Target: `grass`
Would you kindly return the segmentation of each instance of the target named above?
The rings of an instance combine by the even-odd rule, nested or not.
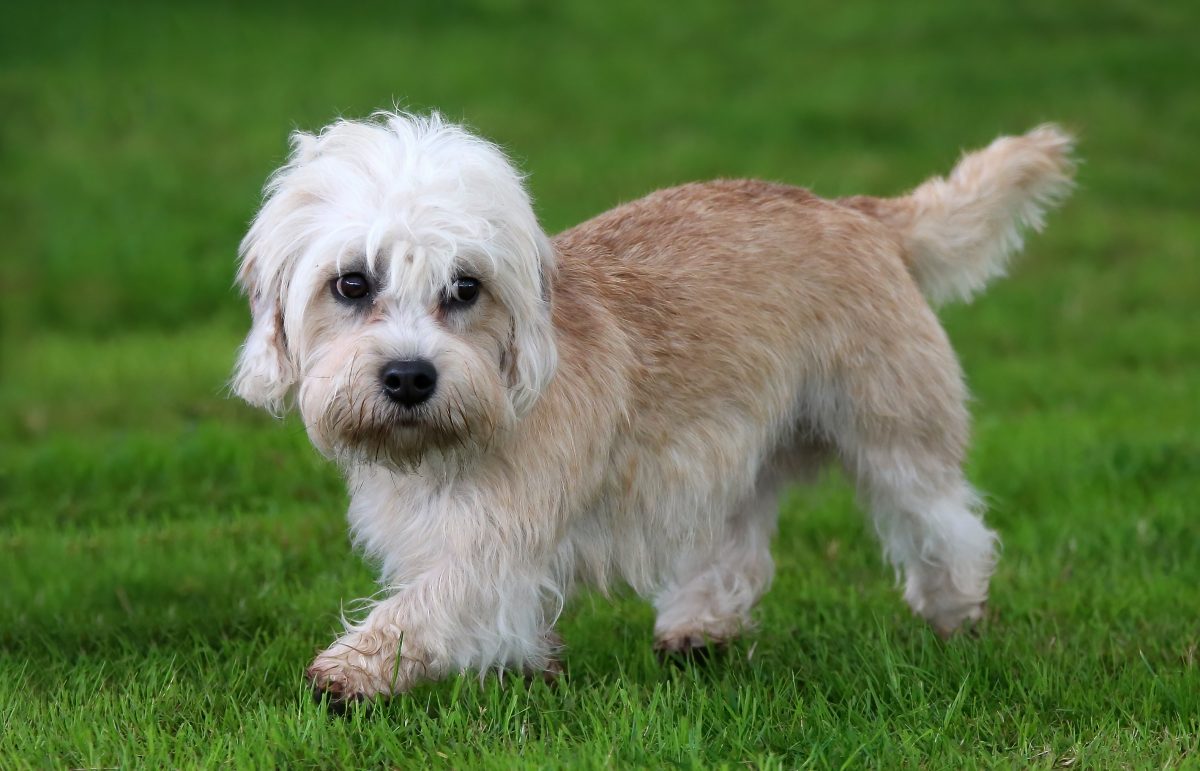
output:
[[[1200,516],[1200,322],[1200,220],[1197,13],[1192,2],[1015,2],[984,8],[936,2],[746,6],[702,1],[674,11],[658,4],[484,0],[338,10],[306,1],[275,5],[91,3],[6,5],[0,29],[0,534],[0,767],[212,766],[900,766],[1193,767],[1200,757]],[[223,386],[247,318],[231,287],[235,248],[291,127],[317,128],[338,114],[360,115],[395,102],[463,118],[521,158],[546,227],[553,231],[666,183],[723,175],[760,176],[803,184],[829,195],[897,192],[952,163],[958,149],[1053,118],[1082,133],[1080,188],[1007,279],[973,305],[942,312],[976,395],[972,476],[988,494],[1005,549],[983,635],[943,644],[906,612],[846,487],[836,476],[788,494],[776,548],[778,581],[759,609],[760,630],[706,668],[662,668],[650,654],[651,612],[636,599],[579,597],[563,621],[571,675],[558,689],[463,676],[338,721],[311,704],[300,673],[337,628],[338,605],[374,591],[372,571],[349,548],[342,517],[346,497],[335,473],[316,458],[294,419],[279,424],[227,398]]]

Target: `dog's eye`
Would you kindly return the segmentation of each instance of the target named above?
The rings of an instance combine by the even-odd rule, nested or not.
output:
[[[359,300],[368,296],[371,291],[370,283],[362,273],[347,273],[334,280],[334,291],[342,298],[349,300]]]
[[[447,307],[467,307],[474,303],[480,293],[481,283],[478,279],[467,277],[458,277],[452,283],[444,302]]]

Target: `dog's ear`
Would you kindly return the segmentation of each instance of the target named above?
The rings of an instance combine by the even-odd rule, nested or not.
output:
[[[286,400],[296,380],[296,370],[291,358],[284,326],[284,290],[280,274],[266,269],[265,262],[257,252],[254,228],[243,243],[243,257],[238,276],[238,283],[248,297],[252,319],[252,326],[240,351],[232,381],[233,392],[250,404],[264,408],[277,415],[283,412]]]
[[[287,225],[288,215],[297,209],[297,196],[283,190],[289,177],[315,157],[317,138],[302,132],[294,132],[291,137],[291,151],[287,163],[273,174],[266,187],[266,197],[240,247],[241,262],[236,281],[248,298],[252,317],[252,326],[240,351],[231,384],[233,392],[249,403],[266,409],[277,415],[284,411],[286,400],[297,380],[297,368],[288,343],[284,320],[288,270],[292,261],[285,248],[275,243],[280,233],[289,231]]]
[[[536,250],[536,291],[530,293],[520,308],[513,308],[513,331],[504,361],[508,372],[510,401],[517,416],[522,417],[529,412],[548,386],[557,369],[557,350],[552,314],[552,289],[555,266],[554,252],[548,238],[539,230],[533,240]]]

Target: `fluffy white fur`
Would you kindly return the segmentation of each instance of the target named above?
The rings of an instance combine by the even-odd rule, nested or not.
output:
[[[417,682],[469,668],[554,672],[559,644],[552,626],[575,584],[623,582],[655,603],[657,647],[675,652],[730,639],[747,626],[753,605],[769,585],[778,490],[828,460],[840,461],[856,480],[891,562],[905,575],[907,602],[944,634],[981,615],[994,562],[995,539],[961,470],[966,441],[965,391],[953,353],[920,291],[935,300],[969,297],[1002,270],[1024,227],[1041,227],[1043,207],[1063,196],[1069,175],[1069,138],[1048,126],[965,157],[948,179],[927,181],[906,198],[824,201],[798,189],[749,181],[684,186],[620,207],[550,241],[538,224],[519,174],[495,146],[435,116],[383,114],[368,122],[339,121],[315,136],[296,133],[291,158],[268,182],[265,201],[243,243],[239,279],[249,295],[254,320],[232,382],[240,397],[278,413],[294,403],[316,447],[343,466],[351,494],[349,520],[356,542],[380,563],[386,595],[313,662],[308,677],[338,700],[404,691]],[[379,372],[388,361],[416,357],[429,359],[438,369],[438,388],[428,403],[410,410],[391,404],[381,391]],[[367,305],[352,309],[332,295],[333,281],[350,270],[370,275],[376,291]],[[468,312],[446,312],[441,300],[457,275],[481,280],[482,298]]]
[[[293,152],[288,163],[274,174],[266,187],[266,200],[242,244],[242,267],[239,278],[250,294],[256,324],[243,349],[234,382],[235,391],[250,403],[278,410],[307,362],[290,362],[283,351],[312,351],[312,340],[321,330],[304,325],[305,312],[322,283],[354,257],[365,258],[370,266],[385,265],[390,292],[407,303],[433,296],[449,283],[452,270],[466,263],[495,277],[492,287],[513,311],[522,345],[512,361],[514,385],[509,394],[515,414],[526,412],[555,371],[555,352],[546,296],[548,276],[554,265],[551,246],[538,224],[520,176],[494,146],[435,116],[383,115],[378,125],[339,120],[316,137],[299,131],[292,135]],[[280,334],[290,342],[277,344]]]

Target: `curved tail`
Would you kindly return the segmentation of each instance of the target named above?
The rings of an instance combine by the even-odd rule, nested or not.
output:
[[[1063,200],[1071,190],[1074,164],[1071,158],[1074,138],[1055,125],[1045,124],[1021,136],[1001,137],[982,150],[964,155],[947,178],[931,178],[903,197],[888,199],[861,197],[841,199],[845,203],[885,222],[901,235],[909,268],[926,297],[934,303],[970,299],[992,279],[1004,274],[1009,258],[1022,248],[1025,229],[1042,230],[1045,211]]]

